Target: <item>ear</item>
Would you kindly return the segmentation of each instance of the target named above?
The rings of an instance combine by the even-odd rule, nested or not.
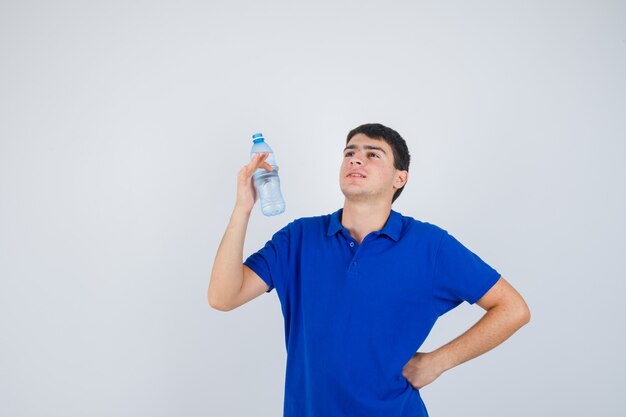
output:
[[[394,188],[399,189],[403,187],[406,183],[408,180],[408,171],[404,170],[400,171],[397,171],[395,180],[394,181]]]

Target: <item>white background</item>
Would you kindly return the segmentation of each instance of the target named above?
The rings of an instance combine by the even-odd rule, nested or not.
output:
[[[408,184],[393,208],[401,213],[442,226],[506,277],[525,298],[532,311],[532,321],[495,350],[450,370],[420,392],[431,416],[623,416],[626,412],[623,388],[626,384],[624,310],[626,107],[626,4],[619,1],[515,1],[349,2],[135,1],[40,1],[0,2],[0,416],[282,416],[286,351],[280,305],[274,290],[227,314],[208,307],[207,290],[214,257],[235,202],[236,173],[248,160],[252,134],[262,131],[277,155],[287,210],[282,216],[266,218],[256,205],[249,224],[244,257],[260,248],[275,232],[294,218],[331,213],[343,205],[338,176],[347,131],[363,123],[380,122],[398,131],[407,141],[412,157]],[[441,318],[421,350],[432,350],[454,338],[480,318],[484,310],[466,303]]]

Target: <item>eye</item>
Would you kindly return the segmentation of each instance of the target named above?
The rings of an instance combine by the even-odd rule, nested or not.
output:
[[[351,151],[347,152],[346,152],[344,156],[346,157],[351,156],[353,152],[349,152]]]
[[[370,152],[369,155],[372,155],[376,157],[376,158],[380,158],[379,157],[376,153]]]

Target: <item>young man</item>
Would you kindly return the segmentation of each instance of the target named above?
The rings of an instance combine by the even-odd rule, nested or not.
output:
[[[257,198],[251,177],[256,168],[273,169],[265,161],[266,155],[257,156],[239,172],[236,204],[227,229],[217,253],[209,287],[209,304],[225,312],[275,288],[280,301],[284,318],[287,359],[284,406],[284,417],[379,417],[428,416],[419,391],[449,369],[494,348],[530,320],[529,309],[521,296],[499,273],[440,227],[402,215],[390,208],[407,182],[410,157],[405,141],[396,131],[380,124],[364,124],[348,133],[339,178],[340,186],[345,198],[343,208],[327,215],[296,219],[274,234],[264,247],[243,261],[242,251],[249,215]],[[464,301],[477,304],[487,311],[474,326],[451,342],[431,352],[417,352],[437,319]]]

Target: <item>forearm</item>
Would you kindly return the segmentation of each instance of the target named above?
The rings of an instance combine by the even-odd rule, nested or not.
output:
[[[250,212],[237,206],[235,206],[228,225],[217,251],[211,275],[208,292],[209,304],[213,306],[226,304],[231,299],[237,295],[242,286],[243,280],[243,249],[248,222],[249,222]]]
[[[445,345],[432,352],[433,358],[438,364],[442,372],[450,369],[462,363],[472,359],[492,349],[500,344],[507,339],[521,327],[528,322],[527,316],[518,309],[512,308],[505,306],[496,306],[487,311],[479,321],[464,333]]]

